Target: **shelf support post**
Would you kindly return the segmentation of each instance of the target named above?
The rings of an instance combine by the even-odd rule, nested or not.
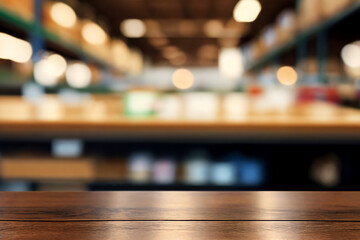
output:
[[[317,35],[317,57],[319,72],[319,83],[323,83],[323,85],[326,81],[326,71],[327,47],[327,30],[325,29],[323,30],[321,30]]]
[[[34,21],[33,30],[31,36],[31,42],[33,50],[33,56],[32,58],[34,62],[40,61],[40,57],[39,53],[44,49],[44,42],[42,34],[42,5],[43,1],[41,0],[34,0]]]

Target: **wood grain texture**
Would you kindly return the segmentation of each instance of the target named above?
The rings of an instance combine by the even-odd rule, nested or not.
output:
[[[56,121],[34,120],[0,120],[0,134],[4,137],[8,138],[29,137],[46,137],[50,136],[63,137],[94,137],[109,138],[113,137],[120,138],[137,138],[141,137],[147,139],[159,138],[174,139],[181,137],[204,138],[205,137],[224,137],[239,138],[239,135],[248,137],[277,138],[290,137],[295,139],[313,136],[321,138],[336,137],[359,138],[360,128],[359,118],[347,120],[348,119],[318,120],[304,119],[296,117],[288,119],[277,119],[273,117],[267,118],[250,118],[245,121],[210,121],[206,122],[176,121],[137,120],[125,119],[102,121],[66,120]]]
[[[268,221],[256,222],[108,222],[104,222],[0,222],[0,233],[1,239],[12,240],[26,239],[27,240],[40,240],[44,239],[59,240],[113,240],[115,239],[128,240],[191,240],[195,239],[214,240],[294,240],[299,239],[304,240],[316,239],[327,240],[349,240],[360,239],[360,222],[274,222]]]
[[[44,220],[48,221],[107,220],[180,220],[184,221],[191,220],[272,220],[281,221],[292,220],[312,220],[321,221],[325,220],[346,221],[360,221],[360,192],[81,192],[67,193],[27,192],[19,193],[13,192],[0,192],[0,220]]]

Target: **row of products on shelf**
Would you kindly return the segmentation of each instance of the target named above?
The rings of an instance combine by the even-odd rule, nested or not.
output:
[[[0,190],[21,191],[30,190],[29,183],[34,182],[41,184],[43,190],[86,190],[89,183],[116,184],[127,186],[190,186],[247,187],[260,188],[269,183],[265,162],[261,159],[234,152],[216,159],[203,150],[197,150],[189,153],[183,159],[176,158],[173,154],[156,156],[150,152],[137,151],[132,154],[126,160],[114,157],[107,158],[103,157],[96,161],[91,158],[69,158],[53,157],[9,156],[3,155],[0,161]],[[308,169],[308,173],[304,173],[314,184],[324,188],[334,188],[340,185],[341,179],[341,162],[337,154],[329,153],[314,159]]]
[[[211,184],[216,185],[232,186],[236,185],[243,186],[258,186],[262,184],[264,179],[264,165],[262,161],[256,158],[243,156],[237,153],[231,154],[221,160],[217,161],[212,160],[205,152],[200,151],[190,153],[179,166],[175,158],[169,157],[154,158],[150,153],[134,153],[128,160],[129,181],[133,183],[147,183],[151,182],[155,184],[175,184],[179,170],[183,172],[181,179],[184,184],[195,185],[207,185]]]
[[[59,157],[49,157],[39,156],[35,157],[27,156],[3,156],[0,162],[0,166],[1,178],[8,180],[65,180],[78,180],[88,182],[96,181],[126,183],[144,185],[171,185],[178,184],[200,186],[214,185],[223,186],[242,186],[255,187],[260,186],[264,181],[265,175],[264,162],[260,159],[239,154],[240,153],[232,153],[218,159],[215,159],[205,151],[200,150],[189,153],[181,160],[173,155],[154,156],[152,153],[139,151],[130,155],[126,161],[120,158],[101,158],[96,161],[92,158],[80,157],[75,158]]]
[[[360,93],[355,84],[342,84],[335,87],[321,86],[305,86],[297,88],[281,87],[261,87],[258,85],[249,86],[245,92],[238,92],[222,94],[209,92],[191,92],[179,94],[162,94],[155,91],[130,91],[124,96],[125,116],[134,117],[155,116],[162,119],[212,120],[220,118],[231,119],[240,119],[252,115],[275,114],[289,114],[294,113],[308,116],[317,115],[324,110],[331,115],[336,115],[336,104],[342,104],[358,108],[360,105]],[[321,101],[326,103],[320,104]]]
[[[297,13],[292,10],[286,10],[280,14],[275,24],[264,28],[261,34],[251,42],[243,47],[245,63],[250,63],[255,60],[258,59],[275,47],[283,44],[290,40],[294,39],[298,33],[315,25],[337,14],[352,5],[357,0],[300,0]]]
[[[46,95],[33,89],[28,89],[23,98],[9,96],[0,98],[0,115],[2,119],[32,119],[55,120],[67,119],[100,120],[118,120],[123,116],[130,118],[144,118],[153,117],[164,120],[217,120],[221,119],[232,120],[241,120],[247,117],[259,115],[275,114],[289,116],[296,114],[310,117],[319,115],[333,116],[337,115],[340,108],[336,107],[336,103],[359,108],[359,91],[352,85],[342,85],[337,88],[331,87],[303,87],[298,89],[281,87],[263,88],[256,86],[249,88],[246,93],[242,92],[226,93],[200,92],[172,93],[165,93],[149,90],[133,90],[122,95],[118,94],[106,95],[91,95],[69,90],[62,91],[57,95]],[[324,101],[329,103],[322,103],[318,101]]]

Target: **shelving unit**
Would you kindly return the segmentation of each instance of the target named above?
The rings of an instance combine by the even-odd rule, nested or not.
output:
[[[88,61],[93,62],[99,65],[100,67],[113,69],[114,68],[109,61],[104,61],[89,53],[84,50],[77,44],[63,38],[62,38],[57,34],[48,29],[41,25],[40,30],[41,36],[44,40],[55,44],[61,47],[70,51],[76,55],[81,59],[84,59]],[[8,24],[24,31],[28,34],[31,35],[36,26],[34,19],[33,21],[27,20],[15,14],[0,6],[0,21],[6,22]]]
[[[48,119],[46,115],[39,115],[35,113],[41,109],[32,107],[17,97],[1,97],[0,102],[3,109],[0,109],[0,137],[7,138],[27,137],[34,138],[52,138],[69,137],[117,139],[170,139],[174,140],[182,138],[211,139],[225,138],[238,139],[307,139],[311,140],[313,136],[325,140],[330,138],[337,139],[343,138],[348,139],[360,139],[360,113],[357,109],[346,108],[324,103],[316,103],[301,105],[296,105],[288,112],[280,114],[249,114],[242,117],[233,119],[221,114],[212,120],[194,120],[185,118],[173,119],[162,119],[155,116],[138,118],[128,117],[121,109],[122,101],[120,95],[114,95],[115,100],[108,99],[119,104],[115,111],[104,113],[90,117],[82,112],[68,116],[65,111],[74,111],[62,104],[62,110],[54,110],[50,113],[57,117]],[[26,109],[23,113],[18,110],[15,115],[7,106],[11,103],[14,109]],[[329,110],[319,112],[317,111],[324,108]]]
[[[340,22],[347,17],[355,13],[360,10],[360,2],[358,1],[351,6],[342,12],[329,19],[325,20],[314,26],[304,31],[299,32],[294,39],[291,40],[280,46],[276,47],[272,50],[259,59],[252,62],[248,64],[245,68],[248,71],[253,71],[260,68],[266,64],[269,63],[286,52],[287,51],[296,47],[303,43],[306,43],[308,40],[310,38],[321,32],[325,31],[336,24]]]
[[[342,178],[340,183],[352,190],[358,190],[357,184],[360,180],[356,172],[360,167],[357,160],[360,155],[360,114],[358,110],[324,104],[325,111],[312,110],[308,112],[301,103],[290,112],[275,114],[250,114],[236,119],[226,118],[224,110],[219,110],[219,116],[211,120],[194,120],[183,118],[169,120],[155,117],[137,118],[126,117],[120,100],[112,102],[119,109],[115,114],[93,96],[86,106],[86,112],[69,117],[64,106],[60,106],[61,114],[56,113],[57,104],[72,105],[58,98],[54,105],[39,104],[23,103],[27,106],[15,106],[12,113],[10,100],[0,97],[0,102],[5,109],[0,109],[0,153],[10,154],[19,151],[24,159],[28,159],[27,150],[34,154],[48,154],[50,162],[58,157],[51,152],[53,140],[76,140],[82,143],[84,147],[80,157],[90,157],[87,159],[95,165],[100,161],[115,158],[119,161],[127,161],[126,157],[143,150],[154,153],[156,162],[167,153],[174,154],[174,158],[180,169],[186,164],[186,154],[194,150],[203,149],[210,155],[211,164],[227,161],[226,156],[232,153],[240,153],[249,158],[260,159],[266,166],[266,185],[260,185],[255,188],[235,185],[231,186],[216,186],[209,183],[202,186],[192,186],[180,181],[170,185],[157,185],[150,182],[138,185],[125,181],[96,181],[96,176],[86,183],[91,190],[250,190],[258,189],[265,190],[305,190],[315,186],[309,179],[309,168],[313,161],[327,154],[335,152],[344,170],[351,172],[348,179]],[[80,45],[41,25],[38,20],[27,20],[0,7],[0,21],[31,38],[35,35],[55,49],[59,49],[86,62],[93,63],[108,72],[115,70],[111,62],[97,57],[87,51]],[[290,51],[297,50],[308,43],[309,39],[317,38],[317,44],[321,45],[327,30],[360,10],[360,3],[358,0],[354,5],[333,17],[297,34],[295,38],[275,48],[259,59],[246,65],[246,71],[257,71],[267,64],[275,61]],[[78,91],[89,93],[109,93],[113,92],[105,85],[97,84]],[[52,88],[46,88],[46,92],[56,93],[68,87],[65,83]],[[318,50],[318,60],[323,61],[326,56],[326,48]],[[57,117],[52,119],[45,115],[54,110]],[[34,179],[24,179],[31,184],[38,184]],[[71,113],[77,112],[76,106]],[[0,181],[9,181],[0,177]],[[327,107],[331,108],[329,116]],[[320,66],[320,72],[325,70]],[[282,110],[267,110],[276,112]],[[97,110],[94,106],[100,106]]]

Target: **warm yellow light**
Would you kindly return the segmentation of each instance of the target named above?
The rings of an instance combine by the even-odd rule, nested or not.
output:
[[[69,85],[74,88],[82,88],[86,87],[91,83],[92,75],[90,68],[85,64],[80,62],[76,62],[69,65],[66,71],[66,80]]]
[[[202,46],[198,49],[197,56],[201,59],[212,60],[217,59],[218,55],[218,47],[214,44],[207,44]]]
[[[139,38],[144,36],[146,32],[146,27],[143,21],[142,21],[138,19],[127,19],[122,22],[120,28],[122,32],[126,37],[131,38]]]
[[[255,21],[261,11],[262,8],[260,2],[257,0],[240,0],[237,4],[234,9],[233,14],[234,19],[238,22],[251,22]]]
[[[344,62],[348,67],[353,68],[360,68],[360,43],[358,42],[354,42],[356,43],[349,44],[344,47],[341,52],[341,56]]]
[[[169,61],[172,65],[177,66],[181,66],[185,64],[187,60],[187,57],[185,53],[180,51],[174,56],[174,57],[169,59]]]
[[[93,45],[99,45],[104,44],[107,40],[107,35],[103,29],[100,26],[93,22],[87,21],[83,26],[81,32],[83,37],[85,41]]]
[[[180,35],[185,36],[193,36],[197,31],[197,26],[194,21],[190,20],[182,20],[179,24],[179,28],[178,30],[180,34]]]
[[[289,66],[282,66],[277,72],[277,78],[280,83],[284,85],[290,86],[296,83],[298,78],[297,71],[296,73],[295,69]]]
[[[112,42],[111,51],[112,59],[114,62],[115,66],[124,71],[127,69],[128,65],[128,60],[130,53],[130,52],[127,45],[122,41],[120,40],[115,40]]]
[[[170,59],[175,58],[178,54],[180,50],[176,47],[174,46],[168,46],[162,49],[162,56],[167,59]]]
[[[10,35],[4,33],[0,33],[0,58],[3,59],[9,60],[20,63],[24,63],[29,61],[32,55],[32,49],[31,44],[23,40],[16,38]]]
[[[219,37],[218,42],[220,46],[225,48],[236,47],[239,43],[239,38],[235,37],[237,38],[231,38],[225,37],[227,38],[220,38]]]
[[[137,76],[141,74],[143,71],[144,66],[142,54],[139,52],[135,50],[132,50],[130,53],[128,60],[128,73],[133,76]]]
[[[227,79],[229,79],[233,80],[238,78],[242,75],[244,70],[242,53],[241,53],[240,49],[236,48],[225,48],[220,51],[219,60],[219,70],[221,75]]]
[[[160,37],[164,36],[164,35],[162,31],[160,22],[152,19],[148,19],[144,21],[146,32],[147,37]]]
[[[194,81],[194,77],[192,73],[189,70],[185,69],[179,69],[174,72],[172,77],[172,81],[175,87],[181,89],[188,89],[193,86]]]
[[[65,73],[67,65],[66,61],[61,55],[57,54],[46,55],[41,61],[35,63],[34,68],[34,77],[37,82],[42,85],[47,86],[52,86],[56,85],[61,77]]]
[[[47,59],[47,60],[51,65],[53,69],[52,74],[54,74],[54,76],[60,77],[64,74],[66,70],[67,64],[66,60],[61,55],[57,54],[51,54]]]
[[[44,86],[53,86],[57,84],[58,82],[58,76],[55,74],[53,74],[53,71],[56,71],[56,68],[50,62],[45,59],[44,59],[34,64],[34,77],[35,81]]]
[[[157,48],[159,48],[163,47],[169,43],[168,39],[163,37],[159,37],[161,38],[149,38],[148,40],[151,45]]]
[[[219,20],[208,20],[204,25],[204,29],[203,29],[206,36],[211,37],[217,37],[221,36],[222,33],[224,29],[224,27],[223,23]]]
[[[59,25],[66,28],[70,28],[74,26],[76,22],[77,18],[76,14],[72,8],[66,4],[61,2],[56,2],[51,6],[50,13],[51,18]]]

